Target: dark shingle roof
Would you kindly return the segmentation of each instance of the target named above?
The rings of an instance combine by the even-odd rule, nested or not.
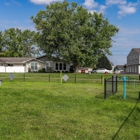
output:
[[[26,61],[34,59],[34,58],[18,57],[0,57],[0,62],[7,63],[24,63]]]
[[[140,53],[140,48],[133,48],[132,50],[136,51],[136,52]]]

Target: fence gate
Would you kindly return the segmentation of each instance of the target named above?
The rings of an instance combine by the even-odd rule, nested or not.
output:
[[[107,79],[104,80],[104,99],[105,99],[109,96],[116,93],[117,91],[117,76],[112,76],[111,78]]]

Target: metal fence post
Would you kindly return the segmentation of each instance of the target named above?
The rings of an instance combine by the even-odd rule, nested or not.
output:
[[[75,74],[75,84],[76,82],[76,72]]]
[[[25,71],[24,73],[24,83],[25,81]]]
[[[118,90],[118,79],[116,74],[116,93]]]
[[[112,93],[114,93],[114,76],[112,76]]]
[[[102,83],[102,74],[101,76],[101,85]]]
[[[108,98],[107,97],[106,92],[106,79],[104,79],[104,99]]]
[[[50,73],[49,75],[49,83],[50,81]]]

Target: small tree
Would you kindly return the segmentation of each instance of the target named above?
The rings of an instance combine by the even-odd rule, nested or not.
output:
[[[105,68],[109,70],[113,69],[112,68],[111,64],[107,57],[104,55],[102,57],[98,59],[98,64],[95,66],[98,68]]]

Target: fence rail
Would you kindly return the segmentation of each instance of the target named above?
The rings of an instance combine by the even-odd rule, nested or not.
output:
[[[90,83],[103,84],[104,75],[88,74],[83,74],[67,73],[61,73],[63,74],[57,73],[13,73],[14,76],[13,81],[22,82],[60,82],[61,75],[62,76],[67,75],[69,77],[67,81],[63,80],[61,81],[64,83]],[[0,78],[1,80],[6,82],[11,81],[10,77],[11,73],[0,73]],[[105,76],[108,77],[108,75]]]

